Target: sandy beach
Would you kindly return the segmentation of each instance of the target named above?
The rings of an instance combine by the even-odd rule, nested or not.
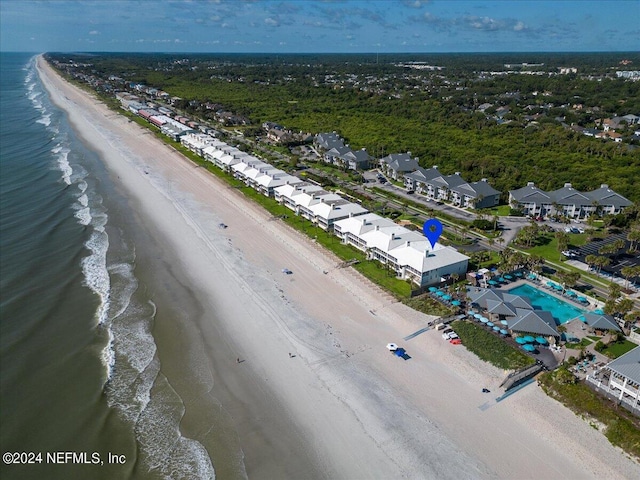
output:
[[[199,168],[145,130],[61,79],[40,57],[38,70],[54,102],[66,111],[80,136],[101,155],[111,176],[129,202],[132,221],[149,243],[137,245],[141,273],[158,302],[158,317],[155,336],[163,372],[184,400],[185,412],[180,428],[184,436],[200,441],[208,450],[219,478],[247,475],[251,478],[488,478],[531,479],[640,478],[640,466],[611,445],[604,435],[545,394],[533,383],[497,404],[498,388],[506,373],[482,362],[463,348],[444,342],[438,332],[429,330],[405,342],[402,338],[426,326],[432,317],[411,311],[349,268],[337,269],[338,260],[308,239],[269,215],[204,169]],[[213,434],[208,412],[214,407],[224,412],[224,442]],[[384,345],[393,341],[406,349],[411,358],[404,361],[389,354]],[[222,472],[223,461],[232,466]],[[294,274],[282,274],[284,266]]]

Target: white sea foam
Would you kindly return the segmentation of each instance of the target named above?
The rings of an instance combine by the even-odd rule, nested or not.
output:
[[[87,207],[88,205],[88,197],[86,194],[82,194],[82,195],[78,197],[78,203],[83,207]]]
[[[91,211],[89,207],[85,207],[78,210],[74,213],[74,216],[78,219],[78,223],[79,223],[86,226],[90,224],[93,217],[91,215]]]
[[[85,285],[100,298],[95,314],[97,323],[105,330],[108,337],[100,355],[105,368],[107,381],[105,388],[108,403],[134,426],[144,465],[150,470],[157,466],[159,475],[167,478],[194,479],[216,478],[207,450],[199,442],[182,437],[178,427],[185,409],[176,408],[181,400],[162,377],[160,381],[162,394],[156,396],[154,387],[159,380],[160,366],[156,345],[151,330],[156,312],[155,304],[149,299],[140,304],[134,296],[138,286],[134,271],[134,258],[108,265],[109,238],[106,227],[109,218],[100,196],[93,188],[90,175],[70,152],[67,136],[58,139],[61,126],[48,108],[46,97],[38,93],[33,60],[25,80],[31,104],[43,114],[37,122],[44,124],[54,135],[52,140],[57,142],[51,151],[66,185],[76,185],[79,191],[74,214],[79,223],[93,228],[85,245],[91,251],[81,262]]]
[[[36,123],[38,123],[48,126],[51,124],[51,114],[44,114],[40,119],[36,120]]]
[[[104,323],[106,319],[109,306],[109,299],[110,281],[106,265],[106,255],[108,247],[108,235],[104,232],[94,231],[85,245],[89,248],[91,254],[83,259],[81,263],[86,285],[101,298],[101,302],[96,313],[96,318],[100,324]]]
[[[71,185],[71,176],[73,173],[73,169],[70,164],[68,160],[68,155],[70,151],[68,148],[63,148],[58,152],[57,156],[57,160],[58,166],[62,174],[62,179],[67,185]]]

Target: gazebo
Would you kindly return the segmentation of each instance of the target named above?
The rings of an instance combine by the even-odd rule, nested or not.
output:
[[[595,330],[605,333],[610,330],[613,330],[618,332],[622,331],[615,320],[611,315],[591,313],[584,313],[583,316],[587,324],[588,325]]]

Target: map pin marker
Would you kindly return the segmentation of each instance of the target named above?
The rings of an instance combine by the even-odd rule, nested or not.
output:
[[[439,220],[435,219],[430,219],[424,222],[423,228],[423,232],[429,241],[433,249],[438,240],[442,233],[443,229],[443,225]]]

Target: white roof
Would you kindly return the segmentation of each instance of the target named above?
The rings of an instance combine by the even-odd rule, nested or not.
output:
[[[342,233],[350,233],[356,236],[359,236],[368,231],[375,229],[376,226],[385,227],[394,226],[396,223],[391,220],[373,213],[368,213],[355,217],[347,218],[337,221],[336,224]]]
[[[334,193],[331,193],[321,189],[317,191],[311,192],[302,192],[298,195],[295,195],[292,199],[298,207],[299,206],[309,207],[322,201],[328,202],[340,200],[343,198]]]
[[[230,167],[236,172],[244,172],[260,164],[267,165],[266,163],[254,158],[252,159],[244,159]]]
[[[226,144],[226,143],[216,139],[206,147],[203,149],[203,153],[208,154],[213,156],[216,152],[221,152],[221,148],[228,144]]]
[[[350,215],[359,215],[367,212],[367,210],[361,206],[343,199],[337,200],[325,200],[323,196],[320,202],[308,207],[316,217],[328,220],[339,219],[347,217]]]
[[[398,264],[404,266],[409,266],[418,271],[425,272],[442,268],[455,264],[468,261],[469,258],[452,248],[438,244],[432,249],[430,243],[423,237],[423,241],[411,241],[409,245],[405,243],[393,249],[390,254],[397,259]]]
[[[395,248],[407,242],[418,242],[425,239],[423,235],[411,231],[394,223],[392,226],[387,226],[383,227],[377,226],[373,229],[362,234],[360,238],[366,242],[367,248],[376,248],[386,253],[388,253]]]
[[[300,195],[306,192],[314,192],[323,190],[322,187],[317,185],[306,182],[301,183],[296,185],[283,185],[275,189],[278,194],[291,199],[295,196]]]
[[[244,171],[244,175],[248,178],[254,180],[263,175],[267,172],[283,172],[268,164],[264,162],[256,164],[249,168]]]
[[[282,171],[277,171],[281,173],[274,174],[271,172],[266,173],[256,179],[257,184],[269,188],[273,188],[282,186],[286,184],[291,185],[298,184],[302,182],[299,178],[288,174]]]

